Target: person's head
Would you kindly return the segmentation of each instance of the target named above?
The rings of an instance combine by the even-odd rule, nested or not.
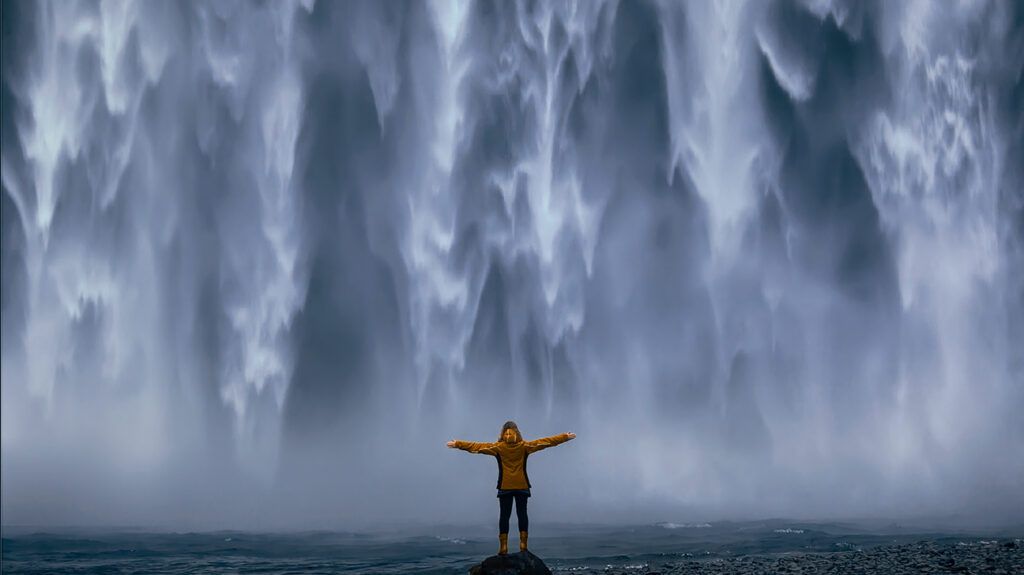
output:
[[[510,420],[504,423],[498,440],[499,442],[503,441],[507,443],[515,443],[523,441],[522,436],[515,422]]]

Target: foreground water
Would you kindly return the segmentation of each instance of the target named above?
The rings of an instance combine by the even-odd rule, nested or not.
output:
[[[195,533],[85,530],[79,529],[45,530],[5,527],[1,564],[4,573],[142,573],[165,574],[190,573],[466,573],[469,567],[497,551],[497,537],[489,527],[441,527],[409,528],[369,533],[339,532],[260,533],[229,531]],[[741,566],[774,565],[794,559],[794,555],[847,557],[851,551],[864,551],[863,558],[880,557],[879,549],[905,549],[943,557],[936,562],[993,548],[1004,566],[1020,560],[1024,526],[987,530],[949,528],[934,530],[896,524],[813,523],[776,520],[750,522],[676,523],[630,526],[532,525],[530,547],[555,573],[634,573],[737,570]],[[515,532],[510,538],[510,548],[517,548]]]

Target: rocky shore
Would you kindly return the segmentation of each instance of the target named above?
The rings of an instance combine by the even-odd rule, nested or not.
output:
[[[604,574],[659,575],[708,574],[765,574],[780,573],[865,574],[876,573],[897,574],[944,573],[971,574],[1024,574],[1024,539],[1001,539],[971,542],[947,543],[928,541],[905,544],[873,547],[869,549],[818,553],[790,553],[766,555],[752,555],[729,558],[697,558],[653,564],[615,566],[611,565],[576,566],[569,569],[551,565],[553,574],[570,573],[577,575]]]

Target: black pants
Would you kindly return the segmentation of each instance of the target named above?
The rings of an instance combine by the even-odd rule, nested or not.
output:
[[[517,514],[518,526],[520,531],[528,531],[527,502],[528,498],[526,494],[513,494],[503,495],[498,497],[500,506],[499,531],[500,535],[509,533],[509,523],[514,498]]]

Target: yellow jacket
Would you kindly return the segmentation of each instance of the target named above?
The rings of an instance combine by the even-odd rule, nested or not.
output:
[[[566,433],[528,441],[519,441],[511,444],[504,441],[490,443],[455,440],[455,447],[469,452],[496,456],[499,470],[497,488],[506,490],[515,489],[527,489],[531,486],[528,478],[526,466],[527,458],[529,454],[566,442],[570,439]]]

